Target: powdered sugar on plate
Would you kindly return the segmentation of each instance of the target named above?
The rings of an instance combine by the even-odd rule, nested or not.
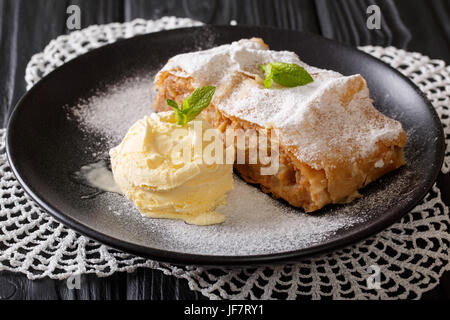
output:
[[[110,145],[118,144],[123,137],[134,122],[153,111],[151,108],[155,95],[152,82],[154,77],[149,76],[147,77],[141,77],[127,78],[121,82],[108,87],[107,91],[99,91],[95,93],[89,98],[81,101],[75,106],[66,106],[68,118],[77,122],[82,130],[88,135],[94,133],[102,135],[111,143]]]
[[[331,238],[341,231],[356,227],[373,218],[372,208],[388,206],[387,199],[396,199],[395,193],[400,197],[403,191],[414,175],[402,174],[402,179],[392,179],[387,183],[383,183],[383,177],[376,185],[368,186],[377,190],[363,191],[364,197],[348,205],[329,206],[321,212],[308,214],[281,201],[275,200],[256,187],[246,183],[236,176],[234,189],[229,193],[226,204],[216,209],[227,217],[223,224],[211,226],[193,226],[177,220],[151,219],[143,217],[124,196],[108,192],[89,199],[80,199],[82,208],[94,212],[106,211],[116,218],[118,227],[131,229],[137,243],[159,249],[195,254],[216,255],[249,255],[266,254],[291,251],[309,247],[323,242]],[[111,86],[107,90],[95,93],[89,98],[75,106],[66,106],[67,117],[77,123],[83,135],[88,137],[94,134],[102,137],[102,143],[91,142],[90,151],[101,159],[109,148],[117,144],[135,121],[152,112],[151,106],[155,95],[152,83],[153,77],[149,76],[144,78],[130,78]],[[80,162],[80,167],[86,164]]]
[[[392,205],[394,200],[409,197],[402,191],[414,178],[413,172],[406,172],[401,178],[386,182],[383,178],[363,192],[364,197],[349,204],[329,206],[324,211],[308,214],[285,203],[274,199],[262,192],[257,187],[249,185],[235,175],[235,187],[228,195],[226,204],[218,207],[217,211],[226,215],[226,221],[222,224],[205,227],[187,224],[179,220],[151,219],[143,217],[124,196],[113,193],[104,193],[95,198],[86,200],[86,206],[90,206],[94,210],[107,210],[116,217],[118,225],[132,229],[138,243],[159,249],[192,254],[238,256],[268,254],[293,251],[311,247],[332,240],[339,232],[355,230],[374,219],[374,209]]]

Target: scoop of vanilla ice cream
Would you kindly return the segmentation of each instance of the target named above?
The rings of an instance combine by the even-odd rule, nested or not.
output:
[[[194,120],[183,126],[177,125],[175,113],[171,111],[152,114],[138,121],[131,127],[121,143],[116,147],[110,150],[112,169],[116,182],[122,191],[136,206],[143,215],[154,218],[182,219],[188,223],[200,225],[209,225],[223,222],[226,218],[221,214],[214,212],[215,207],[224,202],[227,194],[233,187],[232,164],[207,164],[203,158],[203,152],[209,144],[202,141],[203,133],[209,129],[214,130],[205,120]]]

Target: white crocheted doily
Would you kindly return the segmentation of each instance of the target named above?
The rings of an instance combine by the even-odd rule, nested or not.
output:
[[[341,250],[305,260],[301,263],[236,269],[220,268],[208,268],[192,266],[180,267],[148,260],[112,249],[80,235],[56,221],[29,198],[15,179],[8,164],[4,149],[4,129],[0,132],[0,269],[24,273],[31,279],[46,277],[62,279],[78,274],[94,273],[100,276],[107,276],[119,271],[132,271],[139,267],[157,268],[166,274],[186,279],[191,289],[199,291],[209,298],[295,299],[303,296],[315,299],[324,297],[369,299],[386,298],[418,298],[426,291],[436,286],[442,273],[449,269],[450,223],[448,209],[442,201],[440,191],[436,185],[421,203],[399,222],[375,236]],[[201,23],[187,19],[166,17],[155,21],[137,20],[126,23],[94,26],[59,37],[48,45],[43,52],[33,56],[26,70],[26,79],[29,89],[46,74],[67,61],[96,47],[138,34],[179,27],[193,26]],[[391,47],[386,48],[368,46],[359,48],[395,67],[415,82],[433,104],[441,119],[445,130],[447,148],[443,173],[450,171],[450,69],[443,61],[431,59],[418,53],[411,53]],[[377,267],[368,268],[374,265],[379,267],[380,289],[369,289],[367,279]]]

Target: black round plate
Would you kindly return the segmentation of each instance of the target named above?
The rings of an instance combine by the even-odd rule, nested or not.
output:
[[[10,163],[17,178],[28,194],[55,218],[79,232],[108,245],[125,251],[156,260],[182,264],[225,265],[241,265],[279,262],[334,249],[365,238],[388,227],[417,205],[432,186],[442,165],[444,154],[444,142],[441,124],[433,108],[423,95],[409,80],[387,65],[372,57],[353,48],[308,33],[260,27],[215,27],[208,26],[168,31],[139,36],[99,48],[67,63],[48,75],[32,88],[20,101],[10,117],[7,134],[7,151]],[[73,104],[82,97],[88,97],[93,89],[115,82],[139,72],[152,72],[163,66],[170,57],[176,54],[203,49],[249,37],[261,37],[275,50],[288,50],[296,52],[306,63],[322,68],[335,70],[347,75],[361,73],[367,81],[376,107],[384,113],[400,121],[408,133],[408,144],[406,149],[407,165],[388,176],[383,182],[389,184],[410,174],[403,191],[392,200],[386,192],[379,195],[387,198],[384,206],[380,200],[371,209],[370,219],[353,227],[340,230],[323,241],[310,247],[288,252],[278,252],[263,255],[229,256],[206,255],[178,252],[164,249],[164,243],[158,243],[158,238],[140,239],[134,233],[134,228],[125,228],[117,223],[116,217],[106,210],[85,208],[81,203],[78,186],[71,181],[68,174],[87,163],[82,151],[84,147],[79,129],[67,119],[63,106]],[[365,192],[378,193],[377,182]]]

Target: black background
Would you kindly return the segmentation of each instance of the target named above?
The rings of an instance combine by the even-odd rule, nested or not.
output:
[[[169,15],[187,17],[211,24],[228,24],[232,19],[243,25],[265,25],[312,32],[355,46],[364,45],[394,46],[410,51],[417,51],[436,59],[441,59],[450,65],[450,0],[444,0],[275,0],[83,0],[75,1],[53,0],[0,0],[0,121],[5,125],[9,113],[25,90],[24,76],[26,65],[33,54],[42,51],[51,39],[68,32],[66,28],[66,8],[74,3],[81,7],[82,28],[95,24],[129,21],[137,18],[154,19]],[[98,278],[92,275],[81,277],[81,290],[68,290],[66,282],[47,279],[31,281],[21,274],[0,271],[0,299],[190,299],[204,299],[202,295],[189,289],[186,281],[163,275],[160,271],[141,269],[133,273],[117,273],[107,278]],[[423,295],[424,299],[450,298],[450,274],[446,272],[437,287]],[[381,30],[368,30],[366,26],[366,8],[375,3],[381,8],[382,18]],[[450,204],[450,176],[441,174],[438,183],[442,190],[445,203]]]

